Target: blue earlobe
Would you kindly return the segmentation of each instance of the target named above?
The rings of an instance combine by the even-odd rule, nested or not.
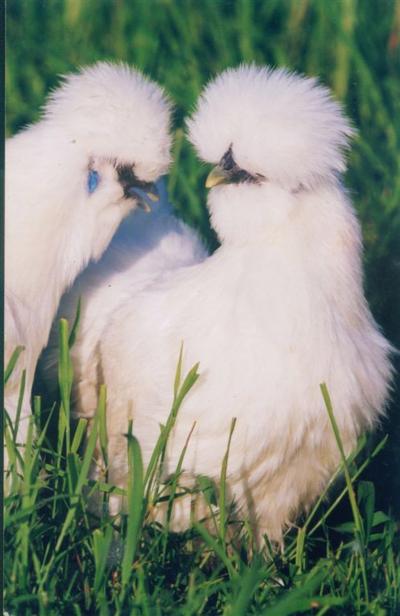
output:
[[[87,182],[87,187],[89,194],[92,194],[96,189],[100,181],[100,176],[98,172],[96,171],[91,169],[88,173]]]

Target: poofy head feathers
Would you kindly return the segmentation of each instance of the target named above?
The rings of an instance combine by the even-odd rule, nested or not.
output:
[[[74,215],[84,232],[87,257],[98,259],[108,244],[121,221],[134,207],[141,206],[149,210],[157,196],[154,192],[154,182],[167,171],[171,160],[170,150],[171,144],[170,123],[171,105],[161,87],[127,65],[102,62],[82,69],[78,73],[65,76],[62,83],[50,96],[45,106],[42,120],[39,124],[42,134],[49,135],[47,142],[52,148],[52,168],[51,179],[46,180],[46,189],[59,194],[58,186],[63,186],[60,199],[65,213],[70,217]],[[57,152],[53,146],[54,140],[57,144]]]
[[[123,64],[114,64],[102,62],[83,69],[78,73],[66,76],[61,86],[53,92],[44,108],[44,121],[62,129],[70,140],[89,157],[115,159],[122,165],[135,165],[135,174],[143,181],[153,181],[167,171],[170,161],[170,119],[171,105],[160,86],[146,78],[138,71]]]
[[[172,140],[170,130],[171,105],[161,87],[127,65],[100,62],[64,77],[62,83],[49,97],[44,107],[41,120],[8,141],[8,192],[13,193],[8,199],[24,206],[42,229],[64,229],[66,236],[75,238],[72,242],[66,241],[72,256],[63,259],[63,263],[78,264],[81,269],[90,258],[98,259],[107,246],[119,224],[129,212],[139,206],[149,210],[157,196],[154,192],[154,181],[167,172],[171,159],[170,148]],[[21,182],[20,165],[21,159],[29,169]],[[76,275],[71,265],[69,279]]]
[[[251,65],[243,65],[237,68],[226,70],[207,85],[198,102],[197,109],[188,123],[189,137],[203,160],[213,163],[220,163],[222,158],[230,155],[238,171],[244,171],[255,178],[259,176],[293,190],[300,186],[309,188],[323,181],[331,179],[346,169],[344,151],[353,132],[338,103],[331,98],[329,91],[314,79],[297,75],[285,69],[273,69]]]

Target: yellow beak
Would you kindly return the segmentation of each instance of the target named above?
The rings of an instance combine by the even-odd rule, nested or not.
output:
[[[152,202],[158,202],[160,199],[160,197],[158,193],[154,190],[148,190],[146,191],[147,195]]]
[[[211,171],[207,177],[206,181],[205,186],[209,189],[220,184],[229,182],[229,174],[221,166],[217,165]]]

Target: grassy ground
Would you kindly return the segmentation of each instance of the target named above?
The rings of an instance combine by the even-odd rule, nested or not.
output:
[[[336,479],[343,471],[346,482],[337,483],[327,502],[325,492],[300,526],[287,533],[283,551],[273,550],[266,537],[262,552],[256,549],[251,530],[246,521],[231,523],[225,487],[229,466],[229,438],[225,452],[221,452],[221,470],[218,488],[203,476],[191,491],[194,499],[199,493],[209,504],[209,526],[198,520],[185,534],[175,534],[151,521],[151,511],[157,503],[168,500],[170,514],[180,497],[188,492],[179,486],[180,473],[184,467],[184,449],[177,467],[166,485],[161,483],[162,463],[169,434],[179,417],[180,406],[198,377],[197,365],[186,375],[182,375],[180,360],[177,367],[172,408],[168,420],[162,429],[148,467],[144,472],[140,447],[129,426],[127,440],[130,473],[127,488],[127,514],[111,518],[106,509],[101,519],[88,512],[87,496],[100,492],[106,505],[111,495],[123,493],[108,483],[107,474],[96,482],[87,478],[97,439],[107,466],[106,389],[101,387],[96,418],[82,454],[81,448],[87,424],[83,418],[70,432],[70,397],[73,372],[68,350],[74,339],[65,320],[61,320],[59,366],[60,405],[43,414],[39,398],[34,398],[34,411],[26,449],[22,454],[16,445],[12,428],[7,421],[6,444],[12,468],[6,480],[5,541],[6,604],[11,613],[48,615],[91,614],[111,615],[134,614],[221,614],[232,615],[261,614],[281,616],[302,613],[323,615],[327,613],[395,615],[400,606],[400,565],[395,520],[376,508],[374,483],[360,479],[365,469],[386,445],[386,436],[371,449],[366,438],[361,439],[356,450],[347,460],[343,458]],[[347,519],[335,524],[335,511],[345,499],[351,504]],[[321,388],[333,429],[337,430],[327,389]],[[58,417],[57,439],[51,438],[49,427],[54,416]],[[37,439],[32,438],[34,421],[38,431]]]
[[[267,560],[258,553],[250,563],[251,537],[244,528],[240,549],[226,534],[227,521],[216,518],[220,531],[216,541],[200,526],[179,537],[144,521],[146,508],[162,489],[137,475],[130,489],[130,514],[120,522],[106,518],[97,523],[87,516],[82,495],[88,471],[88,457],[78,453],[84,425],[68,437],[68,374],[64,331],[63,404],[55,407],[51,419],[59,428],[57,440],[44,438],[26,451],[22,477],[12,477],[14,496],[5,503],[5,599],[11,614],[269,614],[397,614],[399,610],[399,554],[394,518],[399,509],[400,422],[395,392],[389,419],[376,439],[360,445],[360,452],[349,463],[349,475],[357,478],[354,496],[349,483],[337,486],[332,494],[333,512],[325,502],[287,536],[285,552]],[[169,190],[180,215],[201,231],[211,247],[216,245],[205,213],[203,183],[206,170],[196,160],[182,133],[183,117],[190,111],[204,82],[219,70],[244,60],[283,65],[321,77],[342,100],[359,131],[350,159],[347,181],[363,226],[365,245],[366,291],[374,314],[393,343],[400,349],[400,306],[400,206],[399,140],[400,134],[400,2],[376,0],[242,0],[232,1],[202,0],[201,4],[185,0],[9,0],[7,32],[7,130],[9,134],[36,118],[47,91],[57,83],[57,74],[100,59],[117,59],[132,62],[163,84],[176,102],[174,164],[169,177]],[[125,548],[122,563],[105,558],[108,551],[116,552],[119,535]],[[224,499],[205,484],[201,489],[225,511]],[[132,456],[140,457],[134,437],[128,438]],[[13,452],[11,432],[8,445]]]

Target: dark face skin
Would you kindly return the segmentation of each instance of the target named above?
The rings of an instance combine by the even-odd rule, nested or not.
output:
[[[139,179],[134,173],[133,166],[120,164],[116,166],[118,176],[118,180],[123,188],[125,198],[132,198],[132,193],[131,191],[132,187],[139,188],[146,192],[152,191],[154,188],[154,184],[150,182],[145,182]]]
[[[238,166],[233,157],[232,143],[229,148],[225,153],[221,159],[219,165],[226,174],[229,179],[229,183],[241,183],[245,182],[254,183],[260,183],[265,177],[259,174],[253,175]]]
[[[233,153],[232,143],[219,162],[212,170],[208,176],[206,182],[206,187],[211,188],[220,184],[234,184],[245,183],[260,184],[269,180],[266,176],[257,173],[253,174],[239,167],[234,158]],[[304,190],[304,186],[300,183],[296,188],[291,191],[294,195]]]

